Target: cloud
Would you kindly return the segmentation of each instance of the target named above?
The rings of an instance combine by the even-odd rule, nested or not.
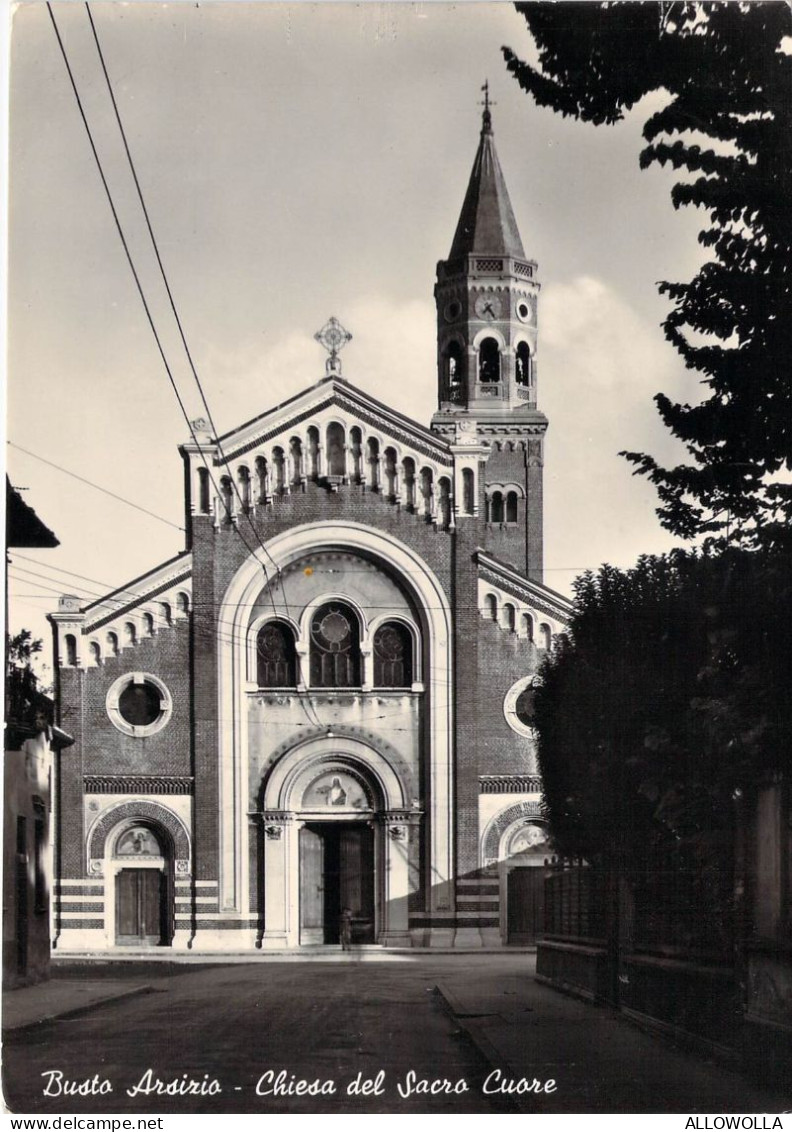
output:
[[[648,451],[661,460],[677,461],[683,451],[663,426],[652,399],[661,390],[674,397],[683,396],[690,380],[680,360],[665,339],[658,324],[638,314],[628,301],[599,278],[584,276],[543,290],[539,321],[539,403],[551,420],[545,460],[545,517],[548,583],[565,590],[574,575],[574,567],[595,566],[604,561],[629,566],[640,553],[667,550],[673,542],[660,527],[655,513],[656,491],[643,477],[633,477],[631,466],[617,454],[623,449]]]

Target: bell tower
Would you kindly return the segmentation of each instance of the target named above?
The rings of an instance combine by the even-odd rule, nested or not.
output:
[[[481,134],[467,190],[448,259],[438,262],[435,290],[437,317],[438,409],[432,419],[432,429],[450,440],[463,428],[489,449],[483,479],[485,496],[477,509],[486,526],[485,547],[535,580],[542,582],[542,487],[543,441],[548,419],[537,408],[537,370],[538,296],[537,263],[526,256],[496,151],[488,89],[486,82]]]

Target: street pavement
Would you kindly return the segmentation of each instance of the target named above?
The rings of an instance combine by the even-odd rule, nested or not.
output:
[[[534,957],[523,954],[361,954],[338,955],[299,962],[263,958],[253,963],[186,965],[107,964],[58,970],[49,986],[11,992],[4,999],[4,1096],[7,1107],[18,1113],[396,1113],[774,1113],[792,1109],[792,1090],[766,1089],[743,1079],[737,1071],[675,1049],[610,1012],[566,997],[534,982]]]

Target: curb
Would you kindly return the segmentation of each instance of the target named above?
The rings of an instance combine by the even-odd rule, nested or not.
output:
[[[489,1014],[468,1012],[450,988],[440,982],[434,985],[459,1027],[466,1035],[492,1070],[502,1070],[512,1076],[522,1076],[512,1071],[508,1058],[504,1057],[491,1040],[483,1031],[482,1020],[489,1017],[497,1017],[497,1010]],[[510,1098],[517,1111],[521,1113],[531,1112],[535,1114],[535,1109],[529,1106],[527,1101],[518,1095]]]
[[[18,1034],[57,1020],[74,1018],[110,1003],[133,997],[141,994],[154,992],[155,988],[151,984],[146,984],[124,991],[106,996],[60,1011],[56,1009],[51,1013],[44,1014],[34,1020],[12,1024],[3,1023],[2,1028],[3,1034],[6,1038],[12,1034]]]

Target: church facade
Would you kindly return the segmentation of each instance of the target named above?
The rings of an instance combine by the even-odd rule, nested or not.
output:
[[[185,470],[186,550],[90,606],[66,595],[51,618],[55,637],[60,718],[76,742],[56,787],[54,947],[80,953],[162,947],[240,951],[338,945],[345,929],[356,945],[465,948],[529,942],[535,930],[540,872],[549,850],[531,727],[532,681],[570,612],[568,602],[543,584],[542,485],[546,418],[537,406],[538,269],[523,248],[495,148],[489,109],[485,108],[479,145],[449,257],[437,269],[438,408],[428,428],[395,411],[342,378],[339,353],[348,335],[334,318],[318,336],[330,353],[324,379],[219,438],[200,420],[180,450]]]

